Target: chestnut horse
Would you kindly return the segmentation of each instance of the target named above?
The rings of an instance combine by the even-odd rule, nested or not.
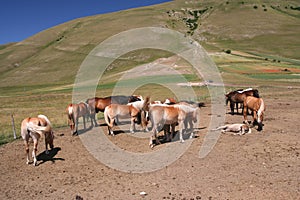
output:
[[[149,108],[149,117],[151,121],[152,125],[152,135],[150,136],[150,140],[149,144],[150,148],[154,148],[153,140],[155,140],[157,145],[158,144],[160,143],[157,137],[157,134],[162,126],[167,125],[171,125],[172,129],[172,133],[171,134],[173,133],[175,129],[175,125],[178,124],[179,128],[179,134],[180,142],[184,142],[182,134],[185,120],[192,120],[194,123],[197,122],[198,108],[194,108],[190,106],[184,105],[166,105],[160,104],[162,105],[150,105]],[[192,131],[190,138],[194,137],[193,136],[193,133]],[[191,119],[187,119],[190,118],[191,116]]]
[[[126,96],[121,95],[117,96],[110,96],[102,98],[96,97],[87,99],[86,102],[89,105],[90,109],[91,120],[93,120],[95,124],[95,126],[99,125],[97,124],[95,116],[99,111],[104,112],[105,108],[109,105],[112,104],[116,104],[127,105],[125,104],[132,102],[138,101],[142,100],[138,97],[140,96]]]
[[[247,88],[249,89],[241,90],[242,89],[238,90],[232,91],[228,93],[225,95],[226,101],[226,106],[230,101],[231,114],[234,115],[234,105],[236,105],[237,113],[239,113],[238,110],[238,105],[239,103],[243,103],[246,97],[249,96],[253,96],[259,98],[259,93],[257,89]]]
[[[86,118],[90,117],[90,110],[88,104],[84,103],[85,102],[81,102],[77,104],[69,104],[66,110],[68,118],[68,123],[70,127],[72,136],[73,135],[78,135],[78,122],[80,117],[84,118],[83,119],[84,130],[86,129],[86,125],[85,120]],[[91,119],[91,126],[93,126],[93,122]]]
[[[131,121],[130,132],[133,134],[136,129],[135,128],[135,122],[136,122],[143,107],[144,101],[142,100],[143,101],[138,101],[130,103],[126,104],[128,105],[114,104],[107,105],[104,111],[104,115],[105,121],[108,126],[108,130],[110,135],[114,135],[113,129],[115,120],[117,119],[117,117],[125,118],[129,118],[130,116]],[[142,122],[142,126],[144,130],[143,124]]]
[[[54,136],[51,124],[48,118],[44,115],[38,115],[38,117],[34,118],[29,117],[24,119],[21,124],[21,135],[24,141],[26,153],[27,155],[27,162],[25,163],[29,164],[30,163],[29,154],[29,138],[31,137],[33,140],[33,149],[32,154],[34,167],[35,166],[37,165],[37,159],[36,155],[39,138],[43,135],[44,135],[45,139],[46,154],[48,154],[48,146],[49,144],[51,151],[54,147],[53,142]]]
[[[266,109],[264,102],[262,98],[258,98],[250,96],[246,97],[243,103],[244,108],[243,112],[244,118],[244,123],[248,124],[247,117],[247,109],[249,109],[253,111],[253,125],[258,125],[258,131],[261,131],[263,127],[263,121],[264,113]]]

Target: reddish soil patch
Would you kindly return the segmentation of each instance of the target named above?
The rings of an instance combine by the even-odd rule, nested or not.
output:
[[[0,190],[0,199],[75,199],[77,195],[85,199],[141,199],[140,192],[146,192],[144,199],[298,199],[300,194],[299,184],[300,170],[300,162],[299,127],[298,123],[300,109],[299,90],[288,90],[285,95],[279,94],[270,90],[270,95],[263,94],[267,108],[264,131],[260,132],[253,130],[252,134],[241,136],[234,136],[230,134],[222,134],[212,151],[205,158],[200,159],[198,155],[205,136],[210,118],[210,106],[201,109],[201,128],[189,149],[177,161],[162,169],[154,172],[137,174],[121,172],[110,168],[96,160],[84,147],[79,137],[71,136],[69,129],[57,130],[55,141],[55,148],[50,157],[45,157],[43,153],[44,144],[41,140],[38,151],[40,159],[38,166],[26,165],[23,142],[19,140],[0,147],[1,160],[0,165],[1,172],[0,180],[2,186]],[[138,151],[147,147],[148,139],[140,139],[130,143],[135,139],[127,139],[126,133],[121,133],[110,140],[122,147],[128,146],[128,149]],[[241,115],[232,115],[226,114],[226,122],[235,123],[243,121]],[[146,145],[135,145],[139,143]]]

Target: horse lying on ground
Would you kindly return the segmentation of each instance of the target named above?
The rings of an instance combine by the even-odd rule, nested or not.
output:
[[[144,104],[144,100],[140,101],[138,101],[126,104],[127,105],[115,104],[111,104],[105,107],[104,114],[105,121],[108,126],[108,130],[110,135],[114,135],[113,129],[114,127],[114,123],[117,118],[117,117],[126,118],[130,118],[131,120],[130,132],[133,133],[136,131],[135,124],[135,122],[137,122],[139,116]],[[145,123],[142,123],[142,128],[145,129],[143,125]]]
[[[236,105],[237,114],[239,113],[238,110],[238,105],[239,103],[243,103],[246,97],[249,96],[253,96],[259,98],[259,93],[257,89],[247,88],[249,89],[241,90],[243,89],[232,91],[230,92],[225,95],[226,101],[226,105],[227,105],[229,101],[230,103],[231,114],[234,115],[234,106]]]
[[[78,135],[78,122],[80,117],[84,118],[83,119],[84,130],[86,129],[86,125],[85,120],[86,118],[90,117],[90,110],[88,104],[84,103],[85,102],[81,102],[77,104],[69,104],[66,110],[68,118],[68,123],[70,127],[72,136],[73,135]],[[91,126],[93,126],[93,120],[91,120]]]
[[[149,116],[152,126],[152,135],[150,136],[150,140],[149,145],[152,149],[154,147],[153,140],[155,140],[157,145],[158,144],[160,143],[157,137],[157,134],[164,125],[171,125],[172,129],[171,136],[172,139],[172,134],[174,133],[175,127],[178,123],[179,129],[179,134],[180,142],[184,142],[182,134],[185,120],[189,121],[190,120],[194,122],[195,124],[197,121],[197,116],[199,109],[186,105],[168,105],[160,104],[162,105],[157,104],[157,105],[153,104],[155,105],[150,105],[148,108]],[[193,133],[192,131],[190,138],[194,137],[193,136]]]
[[[51,124],[49,120],[46,116],[42,115],[38,115],[38,117],[34,118],[26,118],[22,121],[21,126],[21,135],[24,141],[26,153],[27,155],[27,162],[25,163],[29,164],[30,163],[29,154],[29,138],[31,137],[33,140],[33,149],[32,154],[34,167],[35,166],[37,165],[37,160],[36,155],[39,138],[44,134],[45,140],[46,154],[48,154],[48,146],[49,144],[51,150],[53,149],[54,145],[53,146],[53,141],[54,137]]]
[[[256,130],[261,131],[263,128],[263,121],[264,113],[266,109],[264,102],[262,98],[258,98],[250,96],[247,96],[243,103],[244,109],[243,113],[244,119],[244,123],[249,124],[247,120],[247,110],[250,109],[253,113],[253,126],[258,125],[258,129]]]
[[[112,104],[116,104],[127,105],[125,104],[132,102],[138,101],[142,100],[138,97],[140,96],[131,95],[133,96],[126,96],[121,95],[117,96],[110,96],[102,98],[96,97],[87,99],[86,102],[89,105],[90,109],[91,120],[93,120],[95,124],[95,126],[98,126],[95,116],[99,111],[104,112],[105,108],[109,105]]]
[[[216,129],[212,129],[215,130],[221,130],[222,133],[230,132],[234,132],[234,135],[244,135],[246,133],[251,133],[251,128],[246,124],[226,124],[228,125],[221,126]]]

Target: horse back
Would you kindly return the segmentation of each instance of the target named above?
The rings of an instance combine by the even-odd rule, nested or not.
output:
[[[43,127],[50,126],[47,121],[43,118],[39,118],[33,117],[35,118],[29,117],[27,118],[26,118],[22,121],[21,126],[21,135],[23,139],[28,139],[29,135],[28,125],[29,127],[30,125],[31,124],[32,124],[36,126],[41,126]]]
[[[263,99],[252,96],[247,96],[244,101],[244,107],[246,107],[254,111],[258,111],[260,107],[261,103],[261,100]]]

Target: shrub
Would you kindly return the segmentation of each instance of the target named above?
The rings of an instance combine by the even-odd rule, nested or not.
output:
[[[224,51],[226,52],[224,53],[231,54],[231,50],[229,49]]]

